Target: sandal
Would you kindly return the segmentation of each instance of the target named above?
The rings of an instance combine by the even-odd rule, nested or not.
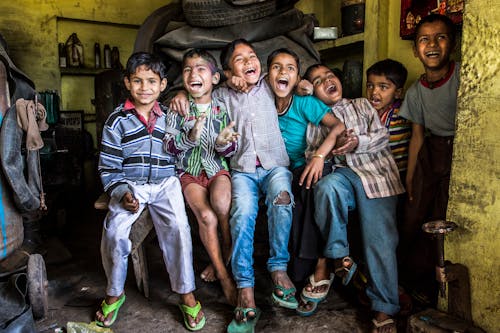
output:
[[[298,306],[298,302],[296,298],[295,297],[296,290],[294,287],[290,288],[286,288],[280,285],[275,285],[274,288],[279,290],[284,294],[282,295],[277,295],[273,290],[272,297],[273,303],[274,303],[282,307],[295,310]]]
[[[351,257],[347,256],[342,259],[342,266],[338,268],[335,269],[335,275],[342,277],[342,284],[344,285],[348,285],[355,273],[357,268],[357,264],[355,263]],[[344,265],[344,263],[347,263],[347,266]]]
[[[318,304],[323,300],[315,299],[311,299],[307,298],[302,295],[301,296],[301,301],[306,304],[310,303],[312,305],[312,309],[306,310],[304,306],[299,305],[297,309],[296,310],[297,314],[301,316],[306,317],[310,316],[316,313],[318,308]]]
[[[111,304],[107,304],[105,300],[102,301],[101,306],[101,311],[105,318],[110,314],[108,313],[114,312],[112,317],[111,320],[108,325],[104,324],[105,320],[101,322],[97,320],[95,321],[98,326],[105,327],[110,327],[113,325],[117,318],[118,312],[125,300],[125,294],[121,294],[123,295],[115,302]]]
[[[314,288],[319,287],[326,285],[327,287],[326,291],[321,292],[307,291],[304,286],[302,290],[302,296],[307,300],[305,301],[315,302],[319,302],[325,299],[326,299],[327,296],[334,279],[334,274],[332,273],[329,280],[321,280],[317,282],[316,282],[314,278],[314,274],[310,275],[309,280],[310,285]]]
[[[204,326],[206,322],[206,318],[204,314],[203,316],[199,322],[193,328],[189,323],[187,315],[193,318],[194,319],[196,319],[201,309],[201,304],[198,300],[196,304],[194,307],[190,307],[184,304],[179,304],[179,307],[183,315],[184,323],[185,327],[189,330],[192,331],[196,331],[201,330]]]
[[[243,320],[239,321],[234,318],[229,325],[227,329],[227,333],[254,333],[256,324],[261,314],[261,310],[258,308],[248,308],[236,307],[233,313],[241,312],[243,315]],[[254,312],[256,315],[249,317],[248,315],[249,312]]]
[[[372,332],[373,333],[378,333],[382,327],[385,327],[390,326],[390,333],[397,333],[397,328],[394,319],[390,318],[387,319],[379,322],[375,318],[371,320],[374,326]]]

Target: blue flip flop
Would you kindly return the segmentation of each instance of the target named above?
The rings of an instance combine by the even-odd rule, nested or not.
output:
[[[272,295],[272,299],[273,303],[285,308],[295,310],[298,306],[298,302],[296,298],[295,297],[296,290],[294,287],[290,288],[286,288],[280,285],[275,285],[274,288],[279,290],[284,294],[280,296],[273,291]]]
[[[301,295],[301,299],[303,303],[308,303],[312,304],[312,308],[308,310],[303,310],[300,305],[297,307],[296,311],[299,316],[307,317],[312,315],[316,313],[318,309],[318,304],[323,300],[315,299],[311,299]]]
[[[342,276],[342,284],[344,285],[348,285],[355,273],[357,269],[357,265],[353,260],[351,257],[347,256],[342,259],[342,267],[335,269],[335,274],[339,276]],[[348,268],[343,265],[347,262],[349,268]],[[342,272],[344,273],[342,274],[338,274]]]
[[[107,325],[104,324],[104,320],[103,322],[97,320],[95,321],[96,325],[103,327],[110,327],[113,325],[117,318],[118,312],[125,300],[125,294],[121,294],[123,295],[115,302],[111,304],[107,304],[105,300],[102,301],[101,306],[101,310],[103,314],[106,319],[109,314],[110,313],[114,311],[113,315],[109,324]]]
[[[257,307],[253,308],[248,308],[236,307],[234,311],[235,315],[238,312],[242,312],[244,320],[242,321],[237,321],[234,317],[227,329],[227,333],[254,333],[256,324],[259,319],[261,314],[261,310]],[[248,315],[249,312],[253,312],[256,314],[250,318]]]

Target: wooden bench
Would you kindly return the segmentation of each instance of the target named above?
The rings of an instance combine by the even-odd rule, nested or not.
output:
[[[146,298],[149,298],[149,278],[144,241],[153,228],[154,227],[150,216],[149,209],[146,208],[132,226],[129,237],[132,243],[131,257],[137,286],[140,291],[144,294]],[[94,207],[98,210],[108,210],[109,198],[108,194],[104,193],[99,196],[99,198],[94,202]]]

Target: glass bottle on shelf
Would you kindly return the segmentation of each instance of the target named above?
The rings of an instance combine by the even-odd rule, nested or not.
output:
[[[94,52],[95,64],[95,68],[97,69],[101,68],[101,54],[100,45],[97,41],[94,46]]]
[[[67,66],[67,61],[65,45],[64,43],[59,43],[58,46],[59,63],[59,67],[64,68],[68,67]]]
[[[104,68],[109,69],[112,67],[111,64],[111,49],[109,45],[110,44],[105,44],[104,49]]]

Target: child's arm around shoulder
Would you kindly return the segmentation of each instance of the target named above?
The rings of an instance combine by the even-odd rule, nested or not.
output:
[[[376,110],[374,109],[366,98],[358,98],[351,101],[359,117],[367,123],[364,124],[360,124],[358,128],[353,129],[357,136],[359,143],[354,153],[371,153],[379,151],[388,146],[389,134],[387,129],[381,122]]]

